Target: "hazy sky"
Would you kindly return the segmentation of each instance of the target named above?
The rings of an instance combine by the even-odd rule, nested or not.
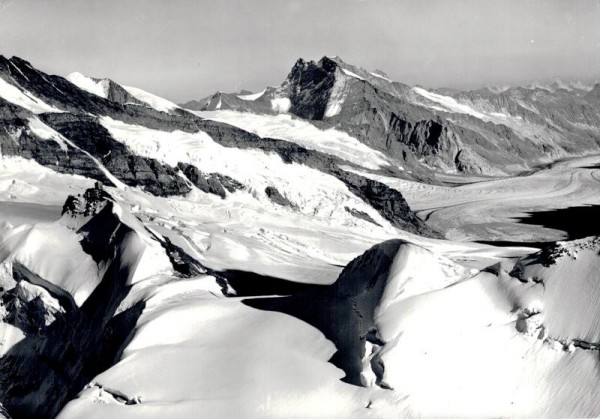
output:
[[[109,77],[120,83],[137,86],[176,101],[202,97],[215,91],[260,90],[265,86],[280,84],[298,57],[317,60],[324,55],[337,55],[349,63],[367,68],[383,70],[395,80],[431,87],[479,87],[483,85],[512,83],[557,77],[595,78],[600,76],[600,0],[456,0],[211,0],[0,0],[0,55],[20,56],[44,71],[64,75],[74,71],[97,77]]]

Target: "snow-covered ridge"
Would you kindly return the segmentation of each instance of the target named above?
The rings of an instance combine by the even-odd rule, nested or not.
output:
[[[72,83],[81,89],[88,92],[98,96],[106,99],[108,96],[108,82],[105,80],[101,80],[97,81],[78,72],[74,72],[69,74],[66,78]]]
[[[365,79],[357,74],[347,69],[343,68],[342,67],[342,71],[347,75],[351,77],[353,77],[360,80],[364,81]]]
[[[263,96],[266,91],[266,89],[265,89],[260,92],[252,94],[242,95],[237,95],[238,98],[243,100],[250,101],[254,101]]]
[[[383,75],[379,74],[375,72],[370,72],[371,75],[378,78],[382,79],[389,82],[391,82],[393,81],[389,78]]]
[[[122,85],[123,88],[130,94],[140,101],[145,103],[156,110],[163,112],[169,112],[177,109],[181,109],[180,107],[172,102],[148,92],[138,88],[129,86]]]

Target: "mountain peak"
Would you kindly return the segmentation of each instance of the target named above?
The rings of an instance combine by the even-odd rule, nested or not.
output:
[[[592,89],[585,95],[585,99],[586,99],[591,102],[600,103],[600,83],[595,83]]]

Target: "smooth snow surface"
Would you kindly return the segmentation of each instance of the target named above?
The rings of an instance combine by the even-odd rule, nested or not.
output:
[[[180,108],[179,106],[165,99],[135,87],[127,86],[122,85],[123,88],[130,94],[140,101],[145,103],[152,108],[159,111],[168,113],[169,112]]]
[[[263,312],[244,306],[239,300],[218,298],[205,288],[211,277],[202,277],[188,282],[185,286],[167,284],[151,298],[143,315],[138,322],[138,330],[119,363],[93,380],[100,385],[120,392],[130,397],[140,397],[140,405],[98,404],[100,393],[97,386],[85,391],[67,406],[59,417],[63,419],[80,417],[99,418],[107,416],[157,418],[161,417],[280,418],[339,418],[358,415],[368,402],[365,390],[341,382],[344,373],[327,362],[336,349],[320,332],[304,323],[284,314]]]
[[[7,101],[37,114],[51,112],[57,113],[63,111],[44,102],[29,92],[13,85],[0,77],[0,97]]]
[[[60,223],[49,223],[30,226],[25,225],[11,230],[0,236],[0,263],[8,258],[18,261],[31,271],[53,284],[58,286],[72,295],[77,305],[81,305],[88,297],[98,284],[103,273],[102,269],[95,264],[91,256],[84,252],[80,244],[82,237]]]
[[[254,101],[261,97],[266,91],[266,89],[262,91],[257,93],[245,95],[237,95],[238,98],[243,100],[250,101]]]
[[[537,254],[526,259],[519,264],[522,278],[531,281],[544,281],[537,286],[542,288],[540,297],[543,303],[543,323],[547,327],[549,335],[555,339],[570,341],[575,339],[591,343],[600,343],[600,308],[598,304],[600,297],[600,287],[598,283],[600,268],[600,239],[594,237],[567,242],[559,242],[546,259],[541,260]]]
[[[338,381],[344,374],[326,361],[335,353],[335,347],[316,329],[288,315],[249,308],[238,299],[220,297],[213,277],[205,276],[158,285],[151,294],[134,336],[119,363],[98,376],[61,413],[60,418],[117,416],[131,418],[216,416],[221,417],[414,417],[565,417],[596,416],[600,403],[595,390],[599,384],[597,352],[583,349],[572,350],[568,342],[557,342],[535,317],[540,310],[556,309],[556,315],[578,322],[568,306],[548,305],[541,284],[523,282],[500,269],[498,275],[465,267],[418,245],[407,243],[400,246],[391,264],[383,295],[376,309],[375,324],[383,345],[366,344],[365,364],[376,356],[385,366],[382,382],[387,389],[379,388],[372,376],[367,387],[352,386]],[[107,395],[104,390],[138,400],[141,404],[127,405]],[[591,259],[583,254],[578,266],[586,270]],[[589,254],[597,262],[599,241]],[[597,325],[588,322],[589,331],[597,330]],[[528,322],[535,325],[528,329],[521,325]],[[588,290],[600,288],[595,283]]]
[[[342,131],[331,128],[324,130],[318,128],[309,122],[287,114],[271,115],[264,115],[233,111],[205,112],[190,111],[193,113],[204,118],[226,123],[256,134],[262,137],[275,138],[293,142],[307,148],[335,156],[347,161],[366,168],[375,170],[391,164],[383,153],[374,150],[365,145],[355,138]]]
[[[107,89],[107,81],[101,80],[102,81],[97,81],[78,72],[75,72],[68,75],[66,79],[81,89],[88,92],[103,98],[107,98],[108,94]]]

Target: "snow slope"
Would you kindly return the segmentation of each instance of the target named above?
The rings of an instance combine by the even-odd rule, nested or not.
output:
[[[138,88],[129,86],[122,85],[123,88],[130,94],[140,101],[145,103],[152,108],[159,111],[168,113],[175,110],[180,109],[180,107],[172,102],[148,92]]]
[[[55,222],[46,224],[24,225],[6,232],[0,236],[0,263],[6,262],[7,259],[16,260],[41,277],[71,294],[79,307],[83,303],[99,283],[103,273],[103,269],[95,264],[91,256],[83,251],[80,244],[82,236],[67,228],[63,225]]]
[[[194,416],[243,417],[488,417],[492,416],[533,417],[596,416],[600,410],[600,400],[594,392],[600,382],[596,373],[598,360],[595,350],[578,349],[568,342],[558,342],[538,314],[553,310],[556,316],[568,319],[575,328],[581,315],[571,313],[571,307],[552,305],[553,296],[546,296],[540,284],[524,282],[508,274],[511,264],[504,263],[496,273],[466,268],[420,246],[408,242],[401,245],[390,266],[383,295],[376,308],[375,324],[381,344],[366,343],[366,369],[373,357],[384,365],[381,387],[373,381],[365,388],[339,382],[344,373],[326,362],[336,350],[317,330],[293,317],[275,312],[255,310],[242,304],[239,299],[220,297],[213,277],[205,276],[160,285],[151,293],[133,339],[128,345],[120,362],[94,379],[61,413],[60,418],[117,416],[122,417]],[[583,273],[598,264],[598,240],[594,245],[578,243],[567,247],[572,251],[557,258],[570,264],[573,248],[587,253],[574,262],[580,269],[571,272]],[[586,323],[587,330],[596,331],[596,324]],[[597,284],[588,284],[588,290],[596,292]],[[125,404],[122,399],[137,400],[134,404]],[[566,276],[555,279],[564,283]]]
[[[265,89],[260,92],[252,94],[242,95],[237,95],[238,98],[243,100],[250,101],[254,101],[263,96],[266,91],[266,89]]]
[[[210,173],[222,173],[235,179],[247,186],[253,198],[278,210],[282,207],[271,202],[263,191],[269,186],[274,186],[289,199],[299,212],[319,218],[326,218],[331,222],[343,224],[355,222],[351,214],[345,210],[345,206],[351,207],[366,213],[382,225],[390,225],[378,213],[349,191],[341,181],[334,177],[300,164],[285,164],[278,155],[272,153],[268,154],[258,150],[223,147],[215,142],[204,132],[190,134],[179,131],[167,132],[147,129],[139,126],[130,125],[104,117],[101,121],[115,139],[122,142],[138,155],[151,157],[175,167],[180,162],[193,164],[201,170]]]
[[[154,263],[159,253],[151,253],[146,262],[137,264],[147,272],[131,282],[133,288],[123,308],[143,299],[147,305],[121,361],[95,378],[63,411],[60,417],[135,417],[216,415],[220,417],[392,417],[399,415],[454,416],[585,416],[597,411],[596,398],[590,392],[598,386],[593,351],[578,349],[571,353],[568,345],[553,341],[552,329],[570,328],[564,339],[595,337],[581,331],[596,331],[596,324],[555,302],[554,296],[539,293],[540,285],[520,281],[512,277],[475,270],[501,261],[503,272],[509,272],[512,258],[526,252],[404,236],[415,244],[403,245],[390,268],[388,283],[376,311],[377,332],[386,345],[370,345],[365,368],[372,356],[379,356],[385,366],[384,382],[394,390],[385,390],[376,385],[365,389],[340,382],[343,373],[328,362],[336,348],[318,330],[288,315],[251,309],[238,299],[220,296],[217,284],[209,276],[173,280],[167,270],[159,274]],[[110,189],[123,208],[118,214],[137,230],[168,235],[195,257],[225,268],[244,268],[277,275],[294,272],[293,278],[330,283],[340,270],[330,264],[343,265],[373,243],[402,235],[399,231],[322,223],[309,216],[268,213],[254,200],[243,201],[239,191],[223,200],[195,192],[185,197],[161,198],[150,196],[137,189]],[[61,188],[90,182],[76,176],[62,175],[32,163],[5,157],[0,185],[0,199],[57,202],[68,192]],[[164,152],[164,160],[174,157],[162,150],[161,134],[168,145],[181,140],[184,153],[202,153],[216,160],[202,135],[145,131],[143,139],[135,140],[140,128],[105,120],[101,122],[130,147],[146,146],[157,156]],[[52,278],[52,269],[63,270],[70,265],[49,251],[47,259],[35,256],[31,267]],[[565,265],[550,275],[526,272],[527,276],[544,275],[550,285],[564,276],[563,272],[597,272],[596,264],[577,270],[575,265]],[[549,341],[522,331],[539,332],[535,313],[543,307]],[[579,250],[575,262],[565,253],[565,263],[579,263],[597,256],[597,252]],[[21,339],[7,328],[3,336],[9,343]],[[570,290],[591,289],[593,282],[580,282]],[[572,329],[574,324],[554,319],[577,319],[582,329]],[[52,243],[35,237],[36,245],[45,249]],[[142,403],[125,405],[118,394]],[[52,232],[48,237],[67,243],[68,239]],[[43,260],[61,261],[49,267]],[[23,248],[33,253],[35,247],[29,244]],[[14,237],[26,228],[11,230]],[[533,320],[519,316],[529,312]],[[564,287],[557,287],[557,293],[564,294]],[[36,225],[36,231],[51,227]]]
[[[205,288],[213,278],[204,277],[188,281],[185,286],[173,283],[163,286],[148,302],[148,306],[138,324],[138,330],[119,363],[94,379],[94,384],[66,407],[59,417],[63,419],[79,417],[99,418],[114,415],[121,417],[202,417],[309,418],[325,417],[338,418],[356,416],[368,402],[365,390],[338,381],[344,374],[327,361],[336,348],[315,329],[300,321],[282,314],[263,312],[244,306],[239,300],[219,298]],[[142,403],[128,406],[113,400],[98,404],[103,400],[101,388],[115,389],[131,398],[138,397]]]
[[[38,114],[48,112],[63,112],[63,111],[44,102],[40,99],[36,97],[31,93],[9,83],[0,77],[0,97],[5,100],[11,103],[24,108],[34,113]]]
[[[266,115],[232,111],[221,111],[205,112],[189,111],[204,118],[226,123],[256,134],[262,137],[277,138],[296,143],[304,147],[332,155],[365,168],[375,170],[390,164],[389,160],[383,153],[374,150],[365,145],[355,138],[344,132],[331,128],[324,130],[318,128],[309,122],[292,116],[288,114]]]
[[[596,350],[575,349],[569,339],[558,340],[552,332],[558,318],[564,334],[597,337],[597,310],[587,305],[598,293],[598,239],[567,243],[561,249],[555,265],[540,273],[540,255],[533,255],[522,261],[527,276],[536,271],[538,280],[556,289],[549,291],[539,282],[525,282],[508,274],[511,264],[500,266],[497,271],[477,272],[439,258],[435,253],[410,243],[400,245],[389,269],[385,290],[375,312],[378,335],[384,344],[372,346],[371,358],[380,359],[384,366],[382,382],[400,397],[405,396],[409,411],[415,415],[429,417],[585,417],[596,416],[600,410],[600,398],[593,392],[600,380],[596,373],[598,360]],[[557,295],[567,291],[566,301]],[[572,259],[577,250],[581,258]],[[539,263],[530,268],[532,260]],[[579,300],[584,305],[575,307]]]
[[[108,84],[106,80],[96,81],[78,72],[74,72],[69,74],[66,78],[72,83],[81,89],[88,92],[98,96],[106,99],[108,96]]]
[[[324,116],[326,118],[332,117],[340,113],[343,105],[346,99],[349,92],[350,87],[347,81],[346,73],[343,71],[336,70],[335,75],[335,81],[328,100]]]
[[[438,105],[434,107],[434,109],[451,112],[466,114],[473,116],[480,119],[487,119],[487,116],[466,105],[461,104],[451,97],[431,92],[419,87],[413,87],[412,91],[421,96]]]

